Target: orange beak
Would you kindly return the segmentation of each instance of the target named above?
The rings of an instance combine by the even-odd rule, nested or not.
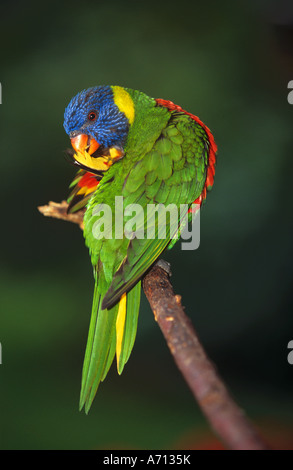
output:
[[[88,154],[91,155],[99,148],[100,144],[93,138],[85,134],[80,134],[75,137],[71,139],[71,144],[74,150],[77,152],[83,153],[83,152],[87,151]]]

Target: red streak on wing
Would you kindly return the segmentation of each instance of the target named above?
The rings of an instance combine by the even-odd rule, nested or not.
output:
[[[201,194],[194,202],[194,204],[202,204],[206,197],[207,191],[211,189],[213,185],[214,181],[215,170],[216,160],[217,146],[211,131],[198,117],[184,110],[179,106],[170,101],[161,99],[155,99],[157,105],[165,107],[170,111],[177,111],[183,113],[187,115],[201,126],[205,131],[208,137],[210,145],[209,149],[208,162],[207,174],[205,184],[203,190]],[[192,209],[188,210],[192,212]]]
[[[85,187],[89,189],[93,188],[98,186],[99,183],[96,178],[95,175],[89,172],[86,172],[78,182],[77,185],[81,188]]]

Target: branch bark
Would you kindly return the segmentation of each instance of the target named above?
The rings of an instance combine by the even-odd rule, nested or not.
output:
[[[215,367],[207,355],[198,338],[190,319],[187,317],[181,304],[181,297],[174,293],[170,280],[170,267],[165,261],[159,260],[143,278],[143,288],[158,324],[166,340],[171,353],[186,382],[190,388],[196,400],[211,426],[227,448],[233,450],[265,450],[270,448],[266,443],[240,407],[235,403],[223,381],[219,376]],[[83,221],[84,211],[80,211],[74,214],[67,214],[67,204],[65,200],[60,203],[49,202],[49,205],[37,207],[43,215],[74,222],[83,228]]]
[[[213,429],[227,447],[232,450],[263,450],[268,448],[266,444],[255,428],[231,397],[224,383],[220,378],[214,366],[202,346],[190,320],[186,315],[181,304],[181,296],[175,295],[169,278],[171,273],[163,266],[162,261],[153,266],[149,273],[143,278],[143,288],[157,321],[175,361],[185,380]]]
[[[68,221],[79,225],[83,231],[83,224],[84,210],[81,210],[75,213],[71,214],[67,213],[68,204],[65,200],[60,203],[56,203],[51,201],[47,205],[38,207],[38,210],[45,216],[51,217]]]

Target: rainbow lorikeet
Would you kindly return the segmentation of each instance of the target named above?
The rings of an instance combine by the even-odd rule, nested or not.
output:
[[[118,373],[121,373],[130,355],[136,336],[141,289],[141,278],[163,251],[174,244],[174,229],[167,229],[165,238],[159,238],[157,230],[152,238],[115,237],[115,226],[111,227],[113,237],[95,237],[95,225],[98,219],[96,209],[106,204],[115,212],[116,196],[122,196],[124,205],[139,204],[144,208],[150,204],[184,204],[190,208],[192,203],[202,204],[214,181],[217,148],[212,133],[201,120],[170,101],[152,98],[139,91],[117,86],[100,86],[87,89],[77,94],[66,107],[64,118],[64,127],[71,140],[73,149],[70,153],[73,163],[79,167],[77,175],[72,184],[72,192],[68,200],[70,213],[86,207],[84,218],[84,237],[90,252],[95,282],[91,318],[82,375],[80,410],[84,406],[88,413],[100,382],[104,380],[116,354]],[[179,217],[175,232],[180,233],[182,221]],[[119,213],[124,222],[130,218]]]

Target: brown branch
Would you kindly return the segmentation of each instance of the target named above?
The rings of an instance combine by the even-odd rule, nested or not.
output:
[[[215,367],[207,356],[199,340],[190,320],[186,315],[181,304],[181,296],[175,295],[169,277],[168,268],[167,270],[160,260],[143,279],[143,288],[158,323],[176,363],[203,412],[214,430],[226,446],[232,450],[259,450],[268,448],[259,434],[230,396],[226,387],[218,375]]]
[[[219,376],[215,367],[207,356],[199,340],[190,320],[186,315],[181,304],[181,296],[175,295],[169,279],[170,275],[170,270],[167,263],[160,259],[145,276],[143,280],[143,288],[160,328],[166,340],[171,353],[179,369],[190,388],[202,411],[208,420],[211,426],[228,449],[235,450],[264,450],[269,448],[252,424],[231,397],[225,385]],[[39,211],[44,215],[73,222],[83,228],[83,220],[84,212],[80,211],[75,214],[67,214],[67,203],[63,200],[61,204],[51,202],[46,206],[38,207]]]
[[[38,210],[45,216],[51,217],[68,221],[79,225],[82,230],[83,228],[83,222],[84,212],[82,210],[72,214],[67,214],[68,203],[65,201],[60,202],[62,203],[57,203],[50,201],[48,205],[38,207]]]

